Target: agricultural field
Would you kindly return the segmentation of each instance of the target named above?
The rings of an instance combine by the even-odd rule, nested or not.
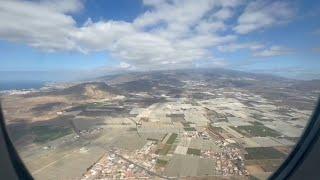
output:
[[[239,126],[235,127],[231,126],[231,128],[246,136],[251,137],[264,137],[268,136],[273,137],[278,137],[282,135],[278,132],[265,126],[261,123],[256,122],[256,123],[253,124],[253,126]]]
[[[69,85],[63,88],[40,91],[19,95],[8,95],[3,98],[5,113],[10,120],[7,127],[13,141],[33,176],[40,179],[113,179],[117,177],[125,179],[165,179],[172,178],[179,179],[198,178],[221,179],[225,178],[238,179],[256,178],[265,179],[279,166],[292,150],[299,139],[311,110],[303,110],[297,109],[280,96],[274,100],[270,94],[276,94],[281,87],[289,97],[295,97],[296,102],[311,102],[312,97],[316,97],[315,92],[297,100],[297,94],[303,94],[299,90],[291,91],[288,87],[293,86],[296,82],[280,79],[276,81],[249,74],[237,75],[228,72],[221,76],[212,71],[200,71],[196,73],[187,71],[151,72],[147,74],[132,74],[125,76],[120,75],[101,79],[96,82],[88,82]],[[260,86],[271,87],[267,92]]]
[[[283,153],[279,151],[272,147],[259,147],[255,148],[248,148],[244,149],[249,153],[245,155],[245,158],[249,160],[256,159],[281,159],[286,157],[286,154]]]
[[[70,128],[57,127],[45,126],[36,126],[31,128],[31,132],[35,135],[34,141],[37,143],[43,143],[57,139],[67,135],[73,133],[73,130]]]
[[[199,149],[188,148],[187,153],[188,154],[198,156],[200,156],[201,150]]]
[[[173,133],[172,135],[171,133],[171,135],[167,141],[166,144],[173,144],[176,139],[178,135],[178,134]]]

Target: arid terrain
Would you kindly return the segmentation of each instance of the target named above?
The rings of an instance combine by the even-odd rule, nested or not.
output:
[[[265,179],[274,172],[295,145],[303,131],[318,99],[320,88],[320,80],[307,81],[287,79],[273,76],[221,69],[200,69],[196,70],[187,70],[139,72],[107,76],[84,82],[62,84],[30,92],[20,91],[8,92],[1,95],[3,109],[11,138],[29,170],[36,179],[86,179],[153,178],[165,179],[176,178],[227,178],[248,179],[252,178]]]

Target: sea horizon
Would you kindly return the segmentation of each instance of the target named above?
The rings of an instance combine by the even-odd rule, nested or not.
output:
[[[46,85],[46,81],[42,81],[32,80],[33,81],[27,80],[22,80],[20,81],[0,81],[0,91],[17,90],[37,89],[39,89]]]

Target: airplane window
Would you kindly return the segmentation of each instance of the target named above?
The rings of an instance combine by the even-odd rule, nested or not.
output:
[[[254,1],[234,0],[230,1],[214,0],[143,0],[139,1],[125,0],[112,1],[58,0],[2,0],[0,4],[0,47],[1,55],[0,78],[0,98],[10,138],[27,168],[35,179],[167,179],[174,178],[189,179],[224,178],[239,179],[267,179],[281,164],[295,146],[304,130],[318,100],[320,89],[319,57],[320,45],[319,1]]]

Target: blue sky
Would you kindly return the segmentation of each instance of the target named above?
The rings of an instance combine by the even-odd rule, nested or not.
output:
[[[292,78],[303,79],[320,78],[320,65],[319,61],[320,47],[320,2],[315,0],[306,1],[298,0],[289,1],[261,0],[234,0],[230,1],[212,0],[195,1],[191,0],[145,0],[141,1],[125,0],[110,1],[100,0],[39,0],[35,1],[13,0],[4,0],[0,5],[0,42],[1,62],[0,71],[7,72],[9,80],[11,74],[19,71],[24,72],[52,72],[53,77],[48,79],[70,79],[97,76],[112,72],[125,71],[205,67],[218,67],[262,73],[268,73]]]

